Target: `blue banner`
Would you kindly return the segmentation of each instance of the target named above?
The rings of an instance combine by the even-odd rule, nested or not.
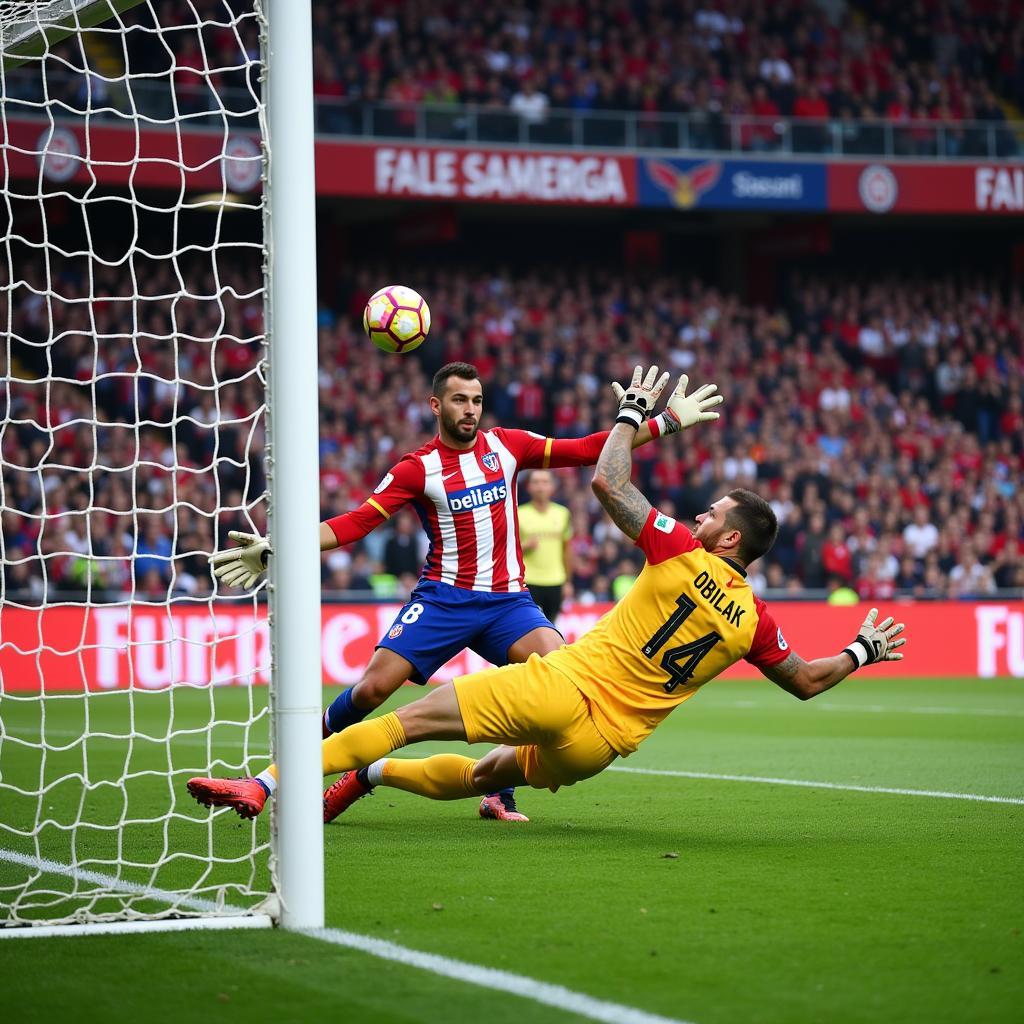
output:
[[[637,195],[640,206],[666,206],[685,209],[827,210],[827,172],[825,163],[809,163],[711,159],[674,159],[639,157],[637,161]]]

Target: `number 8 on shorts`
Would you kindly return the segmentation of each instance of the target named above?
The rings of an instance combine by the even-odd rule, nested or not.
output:
[[[401,618],[401,622],[405,624],[412,624],[416,622],[424,611],[424,605],[417,602],[410,605]]]

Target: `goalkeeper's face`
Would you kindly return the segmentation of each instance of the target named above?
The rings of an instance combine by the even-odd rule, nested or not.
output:
[[[695,525],[692,531],[695,538],[700,541],[706,551],[714,552],[725,542],[725,547],[734,548],[738,543],[739,534],[735,527],[726,522],[728,512],[737,503],[727,495],[710,505],[707,511],[696,516]]]
[[[439,418],[441,437],[462,444],[471,444],[475,441],[482,412],[482,388],[480,380],[470,380],[453,377],[448,380],[444,395],[439,398],[431,397],[432,412]]]

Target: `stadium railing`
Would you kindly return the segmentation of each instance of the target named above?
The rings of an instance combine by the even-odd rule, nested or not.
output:
[[[550,109],[542,118],[523,116],[507,109],[472,106],[349,102],[319,98],[316,104],[317,132],[392,139],[632,150],[654,149],[789,156],[877,156],[928,159],[1006,159],[1024,151],[1024,123],[988,121],[955,122],[871,120],[848,118],[811,119],[720,114],[706,111],[681,114],[642,112]]]
[[[453,104],[369,102],[320,96],[315,99],[316,131],[321,134],[387,139],[589,149],[657,150],[794,156],[877,157],[944,160],[1012,158],[1024,153],[1024,122],[863,119],[842,117],[822,119],[756,116],[705,111],[674,113],[601,110],[549,109],[542,117],[522,115],[508,108]],[[167,82],[133,82],[131,105],[113,83],[105,83],[102,102],[92,88],[90,117],[115,120],[136,111],[156,120],[177,118],[199,128],[207,119],[218,124],[226,111],[236,128],[255,127],[254,119],[243,114],[248,90],[222,87],[215,94],[206,87],[178,87],[174,98]],[[80,118],[82,112],[76,100],[88,88],[85,76],[55,72],[48,75],[48,90],[56,98],[52,110],[55,117]],[[19,113],[19,103],[38,104],[39,77],[10,74],[5,99],[9,115]]]

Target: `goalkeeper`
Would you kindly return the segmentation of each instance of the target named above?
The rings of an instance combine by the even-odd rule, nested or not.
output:
[[[697,517],[693,530],[654,509],[631,481],[633,441],[656,401],[656,371],[644,378],[637,372],[628,388],[615,389],[620,398],[617,419],[599,458],[591,487],[617,526],[644,552],[647,562],[632,590],[592,630],[575,643],[527,662],[463,676],[393,713],[354,725],[322,743],[323,775],[346,773],[328,792],[325,810],[335,817],[376,786],[388,786],[443,800],[474,797],[509,785],[556,789],[598,774],[619,757],[628,757],[671,711],[739,659],[746,659],[777,685],[803,700],[819,695],[867,664],[902,659],[903,626],[888,618],[876,624],[877,610],[872,608],[851,643],[838,654],[806,662],[790,650],[782,632],[747,580],[746,567],[769,550],[778,531],[775,513],[762,497],[743,488],[728,492]],[[386,756],[410,743],[438,739],[501,744],[478,761],[451,753],[416,760]],[[218,780],[190,779],[188,789],[201,804],[231,806],[245,816],[246,806],[235,802]],[[682,428],[719,417],[693,396],[675,399]]]

